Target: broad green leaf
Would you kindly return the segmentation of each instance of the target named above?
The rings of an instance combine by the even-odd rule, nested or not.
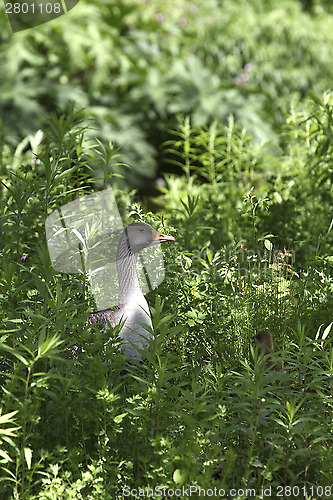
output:
[[[176,469],[173,474],[173,479],[176,484],[181,485],[185,483],[187,478],[187,474],[181,471],[181,469]]]
[[[267,239],[264,240],[264,245],[267,250],[271,252],[273,248],[273,245],[271,241]]]

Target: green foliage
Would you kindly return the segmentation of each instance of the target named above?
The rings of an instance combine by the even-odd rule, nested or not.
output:
[[[161,168],[160,147],[168,137],[168,130],[176,128],[178,114],[188,115],[195,126],[210,126],[215,121],[226,122],[230,114],[260,142],[269,138],[277,143],[279,130],[292,99],[302,101],[312,92],[320,95],[332,86],[332,10],[329,1],[264,0],[254,3],[247,0],[228,1],[216,0],[200,0],[194,3],[172,0],[162,1],[122,0],[107,2],[100,0],[80,0],[79,4],[66,15],[38,27],[10,35],[10,28],[4,12],[0,11],[0,60],[2,71],[0,78],[1,99],[0,112],[2,125],[1,136],[13,145],[39,128],[41,115],[49,116],[56,106],[64,108],[70,100],[86,110],[86,116],[93,120],[99,139],[105,143],[110,140],[118,147],[122,145],[121,162],[132,165],[132,170],[125,172],[132,185],[141,186]]]
[[[130,490],[139,499],[143,489],[190,487],[230,489],[254,488],[262,499],[262,488],[328,486],[331,479],[332,385],[333,351],[331,339],[332,315],[332,257],[326,253],[331,241],[328,143],[319,149],[311,140],[314,134],[323,141],[330,134],[331,106],[328,98],[311,103],[289,122],[283,137],[285,152],[280,154],[285,166],[279,174],[266,147],[260,147],[230,119],[227,126],[216,122],[207,128],[192,127],[189,118],[180,122],[180,130],[166,147],[185,176],[168,176],[168,187],[162,191],[164,207],[157,215],[143,209],[131,193],[114,188],[125,221],[144,220],[163,232],[176,235],[176,244],[165,250],[166,279],[157,290],[149,294],[155,334],[144,364],[124,367],[123,356],[102,332],[86,324],[87,314],[95,307],[84,275],[58,275],[51,266],[44,235],[44,220],[51,211],[72,199],[89,193],[96,184],[92,171],[100,171],[99,185],[102,189],[117,178],[118,150],[111,144],[92,143],[80,113],[72,108],[52,115],[39,133],[24,140],[17,148],[3,147],[1,222],[1,327],[0,350],[2,406],[0,421],[1,490],[7,498],[122,499]],[[249,339],[252,333],[266,327],[275,334],[278,356],[286,372],[265,374]],[[306,206],[314,218],[326,218],[317,224],[317,242],[305,238],[301,247],[293,239],[293,247],[279,251],[276,243],[305,222]],[[296,199],[300,210],[289,219],[289,227],[273,225],[274,206]],[[306,249],[309,261],[298,259],[298,248]],[[302,228],[305,235],[314,235],[314,225]],[[289,185],[296,171],[302,180]],[[274,233],[263,230],[270,219]],[[300,167],[303,159],[308,159],[304,175]],[[317,168],[311,182],[304,177]],[[117,338],[117,328],[107,336]]]
[[[224,490],[254,488],[258,499],[264,497],[262,489],[292,488],[307,489],[307,498],[329,497],[332,474],[332,293],[332,156],[333,122],[331,86],[331,4],[323,0],[262,2],[206,0],[195,3],[153,0],[142,7],[141,0],[114,2],[82,1],[68,15],[35,29],[10,36],[2,11],[0,47],[1,68],[0,227],[0,383],[2,396],[0,418],[0,496],[7,499],[121,499],[132,490],[131,498],[142,498],[142,488],[215,488]],[[148,298],[152,311],[155,336],[144,364],[127,366],[113,343],[120,329],[104,333],[87,325],[87,314],[95,308],[85,275],[57,274],[50,262],[45,239],[44,219],[53,211],[72,200],[108,186],[112,183],[124,224],[140,219],[177,238],[175,244],[164,250],[166,279]],[[169,164],[165,187],[154,201],[159,210],[153,214],[125,184],[122,175],[136,185]],[[277,357],[285,370],[281,373],[265,372],[249,337],[265,327],[274,333]],[[323,494],[309,488],[326,487]]]
[[[191,250],[203,246],[209,233],[209,246],[215,253],[224,245],[236,245],[242,242],[256,252],[260,250],[257,246],[258,241],[263,240],[267,249],[266,235],[273,235],[275,248],[291,248],[296,252],[298,266],[302,266],[311,255],[329,254],[332,241],[332,166],[330,150],[332,131],[332,96],[327,92],[323,98],[315,97],[297,108],[291,109],[281,135],[281,147],[272,151],[268,142],[259,146],[245,130],[240,130],[231,116],[227,125],[215,122],[209,127],[193,127],[187,117],[179,125],[179,129],[171,132],[176,138],[165,143],[165,153],[172,164],[178,167],[185,173],[185,177],[167,176],[168,186],[164,194],[166,208],[173,211],[175,220],[186,220],[190,226],[197,216],[201,223],[196,225],[195,240],[186,239],[186,247]],[[186,203],[185,212],[179,208],[179,197]]]

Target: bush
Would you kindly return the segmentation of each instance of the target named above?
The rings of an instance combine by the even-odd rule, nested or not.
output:
[[[105,143],[110,140],[118,147],[122,146],[121,161],[132,165],[132,170],[125,173],[132,186],[142,187],[166,167],[160,154],[162,143],[169,138],[167,130],[176,128],[178,114],[189,115],[193,126],[210,126],[214,120],[225,123],[230,114],[260,143],[269,139],[277,143],[281,125],[292,100],[303,102],[312,91],[319,95],[331,87],[332,75],[330,49],[332,42],[329,2],[298,2],[289,0],[256,2],[207,0],[194,3],[153,0],[143,5],[141,0],[123,0],[110,3],[99,0],[81,2],[66,15],[33,29],[20,32],[11,37],[4,12],[0,14],[1,35],[0,55],[3,70],[0,78],[2,135],[12,146],[39,128],[41,115],[47,116],[59,106],[63,108],[71,101],[86,109],[87,116],[93,120],[98,138]]]

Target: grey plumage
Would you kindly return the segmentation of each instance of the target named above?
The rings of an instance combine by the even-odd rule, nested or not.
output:
[[[121,349],[123,349],[126,357],[141,359],[145,356],[137,351],[144,347],[148,348],[149,342],[153,337],[152,330],[153,328],[148,304],[141,290],[137,274],[136,265],[138,255],[141,250],[157,243],[170,241],[174,241],[173,236],[167,236],[157,232],[149,225],[145,223],[140,222],[133,223],[126,227],[121,236],[119,241],[116,258],[119,285],[118,298],[118,305],[113,309],[108,309],[90,314],[88,320],[90,324],[101,323],[105,331],[120,324],[122,321],[124,323],[120,331],[120,335],[122,342]]]

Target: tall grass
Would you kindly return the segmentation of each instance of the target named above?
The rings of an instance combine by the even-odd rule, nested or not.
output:
[[[313,130],[320,136],[330,119],[326,103],[317,104],[316,129],[311,130],[313,104],[309,103],[307,119],[296,113],[297,127],[308,133],[301,152],[293,138],[296,121],[284,137],[288,153],[282,173],[272,167],[267,150],[260,148],[232,122],[196,129],[185,119],[175,142],[166,144],[185,176],[168,176],[168,186],[161,194],[163,208],[155,215],[139,204],[132,193],[114,189],[126,223],[139,218],[176,236],[176,244],[165,251],[166,280],[149,296],[156,335],[145,363],[124,368],[123,357],[101,332],[86,324],[87,314],[95,307],[84,276],[57,274],[50,263],[43,226],[49,212],[116,179],[117,148],[88,141],[81,114],[71,109],[63,115],[53,115],[40,134],[15,151],[6,145],[2,150],[1,259],[1,326],[0,351],[2,399],[0,422],[1,491],[4,498],[45,499],[120,499],[131,490],[133,498],[140,498],[140,488],[216,488],[227,493],[231,487],[242,491],[253,488],[258,498],[263,498],[262,490],[284,488],[306,489],[308,499],[323,496],[315,487],[329,488],[332,476],[331,445],[332,419],[332,260],[328,253],[331,242],[329,177],[314,175],[310,181],[304,177],[325,159],[326,151],[313,148]],[[287,373],[264,373],[250,340],[254,332],[265,327],[273,331],[279,359]],[[292,202],[298,209],[291,213],[287,225],[273,217],[278,207],[282,213]],[[304,174],[300,169],[300,155],[308,160]],[[309,210],[313,219],[307,227]]]

